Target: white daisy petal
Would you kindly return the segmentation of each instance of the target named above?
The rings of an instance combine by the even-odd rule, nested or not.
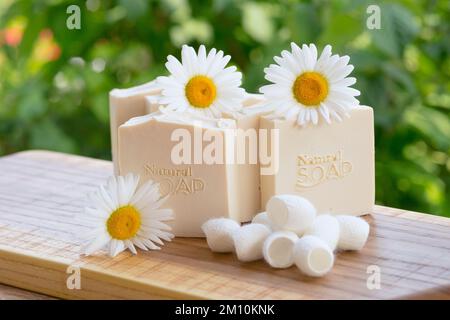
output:
[[[259,92],[265,95],[267,109],[271,112],[270,116],[274,118],[295,119],[298,125],[302,126],[311,123],[316,126],[321,118],[328,124],[333,120],[340,121],[342,117],[350,115],[348,110],[360,104],[355,96],[361,95],[359,91],[350,87],[356,83],[356,78],[347,76],[353,71],[353,66],[349,64],[349,56],[332,55],[331,45],[326,45],[320,55],[314,44],[300,46],[291,42],[291,52],[283,50],[280,56],[274,56],[275,63],[264,69],[265,77],[271,84],[260,87]],[[317,90],[317,86],[322,90]]]
[[[103,210],[97,208],[85,207],[84,212],[88,215],[92,217],[99,218],[99,219],[104,218],[108,216],[107,212]]]
[[[170,54],[167,58],[167,60],[168,60],[165,65],[168,70],[174,77],[179,78],[181,82],[187,82],[188,78],[188,76],[185,69],[178,59],[171,55]]]
[[[164,240],[169,242],[174,237],[171,233],[157,229],[152,228],[148,228],[148,230],[144,231],[142,230],[138,232],[138,235],[142,237],[147,237],[149,232],[160,238]]]
[[[284,86],[277,84],[272,84],[270,85],[266,85],[259,88],[259,92],[264,94],[265,96],[278,97],[282,97],[284,96],[286,91]]]
[[[237,81],[237,86],[239,86],[242,78],[242,74],[239,72],[235,72],[235,71],[232,73],[223,73],[215,77],[215,84],[221,88],[225,86],[228,82],[235,81]],[[219,89],[218,91],[222,91],[223,90]]]
[[[307,69],[302,50],[299,46],[292,42],[291,44],[291,48],[294,58],[295,58],[300,69],[298,73],[293,75],[295,76],[306,71]]]
[[[323,67],[327,61],[328,61],[331,56],[332,52],[332,48],[330,45],[326,45],[323,50],[315,65],[314,70],[321,72],[323,69]]]
[[[330,117],[334,119],[339,122],[343,121],[342,120],[342,118],[335,110],[331,109],[329,110],[330,112]]]
[[[337,67],[335,66],[329,73],[329,78],[332,79],[333,82],[339,81],[343,79],[349,75],[353,70],[354,69],[353,65],[347,65],[343,66],[339,66]]]
[[[311,120],[314,125],[316,125],[318,122],[318,113],[316,109],[317,108],[311,108],[310,112],[311,114]]]
[[[165,76],[160,76],[156,78],[156,81],[161,88],[163,89],[167,87],[184,88],[184,83],[179,79],[172,76],[167,77]]]
[[[207,58],[206,53],[206,49],[204,45],[200,45],[198,52],[198,61],[199,71],[201,74],[205,74],[207,69],[206,61]]]
[[[195,74],[195,62],[192,54],[193,48],[189,46],[183,44],[181,53],[182,57],[182,63],[186,71],[188,78]]]
[[[327,106],[322,103],[321,102],[319,109],[319,111],[327,123],[331,123],[329,110],[328,110]]]
[[[329,70],[327,76],[331,79],[335,78],[336,76],[341,74],[342,72],[347,66],[350,59],[350,57],[348,56],[342,56],[344,57],[340,57],[330,70]]]
[[[357,99],[350,95],[346,93],[340,91],[336,91],[332,89],[330,93],[329,92],[329,97],[331,100],[338,101],[342,101],[342,103],[344,103],[350,106],[353,106],[358,104],[359,102]]]
[[[356,82],[356,78],[352,77],[348,77],[341,80],[332,82],[332,84],[338,87],[347,87],[355,84]]]
[[[150,233],[145,236],[149,237],[147,238],[153,242],[158,244],[162,246],[163,245],[164,245],[163,241],[158,237],[152,233]]]
[[[228,55],[217,59],[216,60],[214,66],[212,66],[208,73],[209,76],[213,78],[222,70],[223,70],[230,60],[231,58],[232,57]],[[223,54],[222,51],[220,51],[218,52]]]
[[[134,245],[133,245],[132,241],[128,240],[124,240],[125,247],[129,249],[132,253],[136,255],[137,253],[137,252]]]
[[[285,117],[286,119],[291,120],[297,117],[300,111],[300,108],[296,107],[292,107],[286,112]]]
[[[217,50],[214,48],[212,48],[209,52],[206,59],[206,64],[205,62],[206,67],[205,74],[208,75],[209,75],[210,68],[212,64],[215,59],[217,54]]]
[[[318,55],[317,49],[315,45],[314,44],[310,44],[309,46],[311,57],[313,62],[312,69],[314,69],[314,67],[317,61]]]
[[[303,53],[306,70],[309,71],[313,70],[314,66],[316,61],[313,60],[313,57],[309,47],[308,46],[304,44],[302,47],[302,51]]]
[[[149,180],[138,188],[136,192],[132,197],[129,203],[135,206],[139,206],[137,205],[142,202],[143,204],[147,201],[154,201],[158,199],[159,199],[160,195],[159,188],[158,184],[151,180]]]
[[[123,176],[119,176],[117,180],[118,187],[117,192],[119,204],[119,206],[124,206],[126,203],[127,205],[126,193],[126,189],[125,180]]]
[[[305,120],[306,110],[303,109],[305,108],[300,108],[299,115],[298,113],[297,123],[301,126],[303,126],[305,124]]]
[[[123,249],[124,247],[122,240],[112,239],[109,243],[109,249],[108,249],[110,257],[114,257],[118,254],[120,253],[120,249]]]
[[[326,105],[330,112],[330,116],[331,115],[332,111],[341,116],[348,116],[349,114],[349,110],[350,108],[344,104],[334,102],[334,101],[330,99],[331,100],[326,101],[325,105]]]
[[[208,108],[210,109],[212,113],[214,118],[220,118],[222,116],[222,112],[218,109],[216,105],[212,105],[212,106]]]
[[[277,75],[286,79],[293,82],[295,79],[297,74],[290,70],[283,69],[283,68],[277,65],[273,64],[272,63],[269,67],[264,69],[264,72],[267,73],[271,73]]]
[[[82,253],[86,255],[90,255],[95,252],[101,249],[107,245],[111,238],[110,237],[107,233],[100,233],[95,239],[82,249]]]
[[[349,75],[354,69],[354,66],[352,65],[348,65],[340,69],[338,74],[334,75],[333,76],[333,81],[338,81],[343,79]]]
[[[346,87],[335,86],[333,87],[333,91],[334,91],[346,94],[350,96],[358,96],[361,94],[359,90],[350,87]]]
[[[287,86],[292,85],[292,79],[290,79],[280,75],[268,72],[266,72],[265,79],[274,83],[285,85]]]
[[[156,220],[148,219],[150,220],[144,220],[143,218],[142,223],[142,229],[144,230],[149,228],[158,229],[165,231],[171,231],[172,229],[170,226],[162,222],[160,222]]]
[[[281,116],[286,114],[286,118],[288,118],[288,116],[287,114],[290,109],[299,109],[296,105],[293,106],[289,100],[285,98],[284,100],[280,100],[276,107],[274,111],[274,114],[277,116]]]
[[[288,50],[283,50],[281,53],[282,58],[284,59],[289,67],[289,69],[293,71],[296,75],[297,74],[300,72],[300,66],[295,59],[291,52],[287,51]]]
[[[117,190],[117,182],[116,177],[112,176],[108,179],[107,183],[106,188],[107,189],[112,201],[112,205],[113,207],[117,207],[119,204],[119,203],[116,190]]]
[[[140,239],[138,236],[136,236],[130,241],[132,241],[134,245],[141,249],[141,250],[148,251],[148,249],[145,245]]]
[[[101,195],[99,190],[96,190],[98,191],[92,193],[88,196],[91,203],[92,202],[98,208],[107,212],[111,212],[113,208],[112,204],[110,203],[105,202],[104,198]]]
[[[91,227],[86,231],[82,231],[77,234],[77,238],[84,244],[83,248],[90,244],[91,243],[100,235],[106,232],[104,226],[99,225],[95,227]]]
[[[139,176],[131,173],[125,176],[120,176],[109,179],[106,187],[102,186],[88,196],[92,202],[85,209],[82,216],[76,218],[84,228],[89,228],[87,232],[83,232],[80,237],[88,244],[82,249],[85,254],[90,254],[106,246],[109,254],[112,258],[126,249],[130,250],[133,254],[137,254],[136,246],[143,250],[159,248],[152,241],[160,245],[164,244],[162,240],[170,241],[174,235],[170,232],[171,228],[166,222],[174,219],[174,215],[172,209],[163,209],[159,207],[168,197],[161,198],[159,184],[149,180],[138,189]],[[135,229],[124,228],[118,221],[119,215],[126,215],[127,219],[133,219],[140,222]],[[115,203],[110,199],[117,198]]]
[[[172,56],[169,56],[166,66],[171,75],[167,77],[158,77],[156,81],[161,91],[155,98],[156,102],[161,105],[160,110],[167,112],[186,113],[194,115],[196,117],[204,117],[217,119],[222,117],[224,112],[233,117],[237,117],[237,111],[241,110],[243,101],[247,95],[245,91],[240,87],[242,83],[242,74],[238,72],[236,67],[226,67],[231,58],[229,55],[224,55],[223,51],[214,49],[214,48],[207,52],[205,46],[201,45],[197,52],[191,46],[183,45],[181,51],[181,62]],[[222,108],[224,105],[228,106],[233,105],[232,111]],[[210,88],[205,91],[205,86]],[[222,103],[216,103],[220,99]],[[210,93],[215,91],[215,94]]]
[[[113,257],[114,251],[115,253],[118,242],[116,239],[112,239],[109,243],[109,245],[108,252],[110,257]]]
[[[330,70],[332,70],[335,65],[338,61],[339,60],[339,56],[337,55],[332,55],[329,59],[323,62],[323,65],[321,69],[319,70],[318,71],[325,75],[329,74]]]
[[[160,250],[160,247],[156,246],[154,243],[147,239],[141,239],[142,241],[145,245],[145,246],[151,250]]]
[[[304,120],[305,118],[305,123],[308,123],[310,121],[311,117],[310,111],[311,111],[308,107],[305,111],[305,116]]]

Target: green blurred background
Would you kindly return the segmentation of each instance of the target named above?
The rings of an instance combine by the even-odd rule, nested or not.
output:
[[[244,73],[244,88],[254,92],[264,83],[263,68],[292,41],[299,43],[315,43],[321,48],[329,42],[335,53],[350,55],[358,81],[356,86],[362,93],[360,103],[373,106],[375,111],[377,203],[440,215],[450,216],[450,85],[449,81],[450,71],[450,1],[409,0],[392,2],[360,1],[249,1],[227,0],[203,1],[172,0],[162,1],[128,0],[109,1],[17,0],[0,0],[0,156],[27,149],[48,149],[106,159],[110,159],[108,92],[114,87],[127,87],[146,82],[166,72],[164,65],[168,53],[178,56],[181,44],[188,43],[196,46],[201,43],[224,50]],[[67,7],[75,3],[81,8],[81,30],[70,30],[66,27]],[[366,26],[369,4],[378,4],[381,10],[381,30],[369,30]]]

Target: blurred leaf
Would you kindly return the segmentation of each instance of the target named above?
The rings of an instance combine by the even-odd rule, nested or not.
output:
[[[48,118],[36,123],[30,130],[30,148],[35,149],[42,149],[53,150],[70,153],[74,153],[76,149],[74,141],[70,138],[58,127],[56,123],[52,121]]]
[[[353,40],[357,35],[361,33],[361,21],[350,15],[346,13],[333,13],[327,25],[324,29],[323,32],[319,38],[319,43],[323,46],[327,44],[332,44],[336,52],[336,47],[338,48]]]
[[[381,11],[381,29],[370,30],[374,44],[379,49],[386,54],[393,57],[400,57],[403,49],[404,45],[410,41],[412,37],[416,35],[418,31],[418,28],[413,16],[409,12],[409,11],[400,5],[396,4],[385,4],[380,5]]]
[[[383,63],[382,66],[385,73],[390,76],[403,86],[404,88],[412,94],[416,91],[416,88],[412,78],[408,72],[392,63]]]
[[[106,124],[110,123],[109,122],[109,115],[108,100],[108,96],[105,92],[104,94],[100,94],[95,96],[92,100],[92,110],[96,116],[98,120]]]
[[[320,20],[315,7],[311,4],[307,3],[295,3],[292,8],[289,8],[286,17],[286,24],[290,31],[291,35],[291,40],[297,43],[310,43],[314,42],[318,35],[320,35],[321,28],[320,24]]]
[[[145,0],[132,0],[134,1],[126,0],[119,0],[120,5],[126,10],[127,14],[130,19],[135,19],[145,14],[148,9],[148,2]]]
[[[270,7],[269,5],[255,2],[248,2],[243,5],[242,10],[243,10],[242,23],[244,30],[252,37],[259,42],[266,43],[272,39],[274,31],[274,28],[271,15]]]
[[[447,152],[450,152],[450,130],[449,117],[443,113],[426,107],[418,108],[420,107],[412,107],[407,110],[404,116],[405,122],[421,132],[426,138],[438,148]]]
[[[17,113],[18,117],[24,120],[30,120],[38,117],[44,114],[47,110],[47,104],[45,100],[43,91],[39,84],[33,84],[25,86],[21,91],[20,99],[17,107],[18,109]]]

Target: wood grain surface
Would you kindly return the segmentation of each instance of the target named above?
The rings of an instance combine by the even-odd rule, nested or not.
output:
[[[367,244],[361,252],[338,252],[334,268],[326,277],[317,279],[304,276],[294,267],[283,270],[272,269],[262,261],[241,264],[233,254],[216,254],[208,250],[205,239],[178,238],[164,246],[161,251],[140,252],[135,256],[126,251],[113,259],[106,256],[104,252],[88,257],[79,256],[79,244],[78,234],[87,228],[77,217],[85,204],[85,195],[112,174],[112,166],[110,162],[44,151],[28,151],[0,158],[0,283],[56,297],[75,299],[149,299],[154,298],[219,299],[366,299],[437,298],[450,299],[450,219],[435,216],[376,206],[372,215],[365,217],[371,226],[370,236]],[[69,290],[66,285],[68,265],[79,267],[81,271],[81,289]],[[372,290],[367,289],[367,268],[372,265],[379,266],[381,273],[381,288]],[[10,287],[0,286],[0,298],[13,299],[26,298],[26,294]],[[46,298],[39,295],[33,298]]]
[[[40,294],[35,292],[21,289],[9,286],[3,285],[0,284],[0,300],[54,300],[55,298],[45,295]]]

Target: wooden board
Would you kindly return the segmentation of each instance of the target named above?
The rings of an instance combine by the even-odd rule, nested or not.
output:
[[[14,287],[3,285],[0,284],[0,300],[54,300],[55,298],[30,291]]]
[[[360,252],[347,252],[337,254],[336,264],[331,273],[324,278],[316,279],[305,277],[294,267],[284,270],[272,269],[262,261],[250,263],[239,263],[233,254],[215,254],[208,249],[204,239],[177,238],[160,251],[140,252],[136,257],[126,251],[113,260],[101,252],[92,257],[80,257],[77,233],[86,228],[75,219],[85,204],[85,194],[104,181],[112,172],[112,164],[108,162],[44,151],[29,151],[0,158],[0,283],[38,292],[56,297],[76,299],[103,298],[131,298],[144,299],[148,298],[263,299],[363,299],[420,298],[435,297],[450,299],[450,219],[377,206],[372,215],[366,217],[371,226],[370,238],[365,248]],[[68,265],[81,267],[81,290],[69,290],[66,285]],[[377,265],[381,271],[381,290],[369,290],[366,284],[368,276],[367,267],[371,265]]]

